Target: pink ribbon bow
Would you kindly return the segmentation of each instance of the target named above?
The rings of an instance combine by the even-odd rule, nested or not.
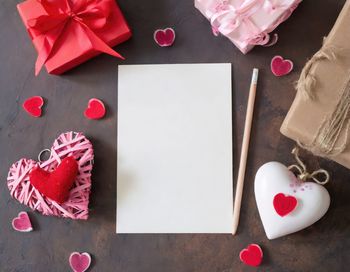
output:
[[[249,44],[270,46],[276,43],[278,38],[277,34],[274,35],[272,40],[268,33],[289,16],[295,8],[294,6],[290,8],[290,10],[276,22],[266,31],[261,31],[259,27],[254,24],[250,18],[255,13],[261,8],[263,8],[269,12],[272,13],[280,9],[287,9],[288,5],[281,3],[276,3],[272,0],[244,0],[239,7],[234,7],[229,0],[222,0],[221,2],[217,3],[213,11],[208,11],[207,15],[210,19],[214,34],[221,33],[226,36],[235,31],[243,22],[248,30],[243,37],[244,41]]]
[[[34,42],[39,45],[38,56],[35,66],[35,74],[38,75],[42,67],[50,57],[61,36],[64,31],[72,31],[77,35],[79,43],[83,44],[88,41],[95,50],[106,53],[119,58],[124,59],[120,54],[115,51],[109,46],[97,35],[95,31],[100,30],[106,25],[110,11],[111,0],[37,0],[48,14],[32,18],[27,21],[30,30],[34,30],[33,33],[39,33],[32,38]]]
[[[217,11],[210,16],[210,21],[212,26],[217,27],[218,31],[224,35],[228,35],[239,27],[243,21],[246,21],[253,14],[257,11],[259,7],[257,4],[261,4],[261,0],[246,0],[237,8],[230,4],[225,0],[218,4],[218,6],[214,9]]]

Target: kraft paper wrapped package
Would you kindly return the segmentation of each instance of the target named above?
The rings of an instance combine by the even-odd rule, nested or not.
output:
[[[349,121],[350,99],[350,0],[348,0],[342,10],[333,28],[329,34],[324,40],[323,46],[306,64],[297,83],[297,93],[294,101],[282,125],[281,130],[282,134],[294,140],[316,155],[328,158],[337,162],[350,169],[350,150],[348,142],[350,125]]]
[[[301,1],[302,0],[195,0],[195,6],[209,21],[216,36],[220,33],[230,39],[242,53],[246,54],[256,45],[272,45],[277,42],[278,37],[276,34],[272,36],[270,34],[278,25],[287,20]]]

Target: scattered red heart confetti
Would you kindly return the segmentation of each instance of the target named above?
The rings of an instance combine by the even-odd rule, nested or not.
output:
[[[72,252],[69,258],[69,262],[71,267],[74,272],[83,272],[87,270],[90,267],[91,263],[91,258],[90,254],[86,252],[82,253],[76,252]]]
[[[42,109],[41,109],[44,104],[44,101],[42,97],[40,96],[34,96],[29,98],[23,103],[23,107],[26,112],[30,115],[34,117],[40,117],[42,114]]]
[[[263,252],[259,245],[255,244],[249,244],[247,248],[243,249],[240,253],[240,260],[247,265],[252,266],[258,266],[261,264],[263,256]]]
[[[162,47],[168,47],[172,45],[174,43],[175,39],[175,31],[171,28],[167,28],[163,29],[157,29],[154,33],[154,39],[157,44]]]
[[[18,214],[18,217],[14,218],[12,221],[12,226],[14,230],[21,232],[29,232],[33,230],[33,228],[29,217],[27,213],[28,212],[23,211]]]
[[[280,77],[278,76],[283,76],[289,74],[293,69],[293,63],[292,61],[287,59],[285,61],[282,56],[276,56],[272,58],[271,63],[271,70],[274,75]]]
[[[93,98],[89,100],[88,105],[84,113],[85,117],[89,119],[93,119],[95,120],[100,119],[104,117],[106,113],[106,110],[103,102],[100,100],[96,98]]]
[[[34,168],[29,175],[29,180],[32,185],[41,193],[45,196],[58,203],[62,203],[66,201],[69,195],[69,192],[73,185],[75,180],[78,173],[78,163],[73,157],[69,156],[69,157],[64,158],[57,168],[53,171],[51,173],[42,169],[39,167]]]
[[[297,204],[297,199],[293,196],[287,196],[282,193],[276,194],[273,200],[273,204],[276,211],[281,217],[283,217],[290,213],[296,208]]]

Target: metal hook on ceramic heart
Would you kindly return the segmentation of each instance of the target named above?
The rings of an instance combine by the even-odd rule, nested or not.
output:
[[[310,174],[307,170],[306,166],[302,161],[299,156],[299,149],[300,148],[296,147],[291,152],[294,156],[298,164],[294,164],[289,166],[288,168],[289,170],[296,169],[299,174],[298,173],[298,178],[302,181],[306,181],[307,179],[311,179],[315,181],[317,183],[321,185],[324,185],[329,182],[330,178],[330,176],[329,172],[324,169],[319,169],[315,171],[314,171]],[[325,175],[323,180],[321,180],[317,177],[321,175]]]
[[[42,157],[45,153],[49,153],[49,158],[51,155],[51,150],[49,149],[45,149],[41,151],[38,156],[38,161],[41,163],[45,161],[46,160],[42,160]]]

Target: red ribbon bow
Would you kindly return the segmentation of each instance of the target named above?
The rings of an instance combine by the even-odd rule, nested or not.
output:
[[[61,35],[68,27],[73,28],[80,42],[85,44],[88,40],[95,50],[106,53],[119,58],[124,59],[120,54],[115,51],[100,38],[98,36],[94,31],[102,29],[106,25],[110,9],[111,0],[37,0],[48,14],[27,20],[29,28],[39,33],[39,35],[34,36],[34,42],[39,45],[38,56],[35,66],[35,74],[38,75],[43,65],[47,62]]]

